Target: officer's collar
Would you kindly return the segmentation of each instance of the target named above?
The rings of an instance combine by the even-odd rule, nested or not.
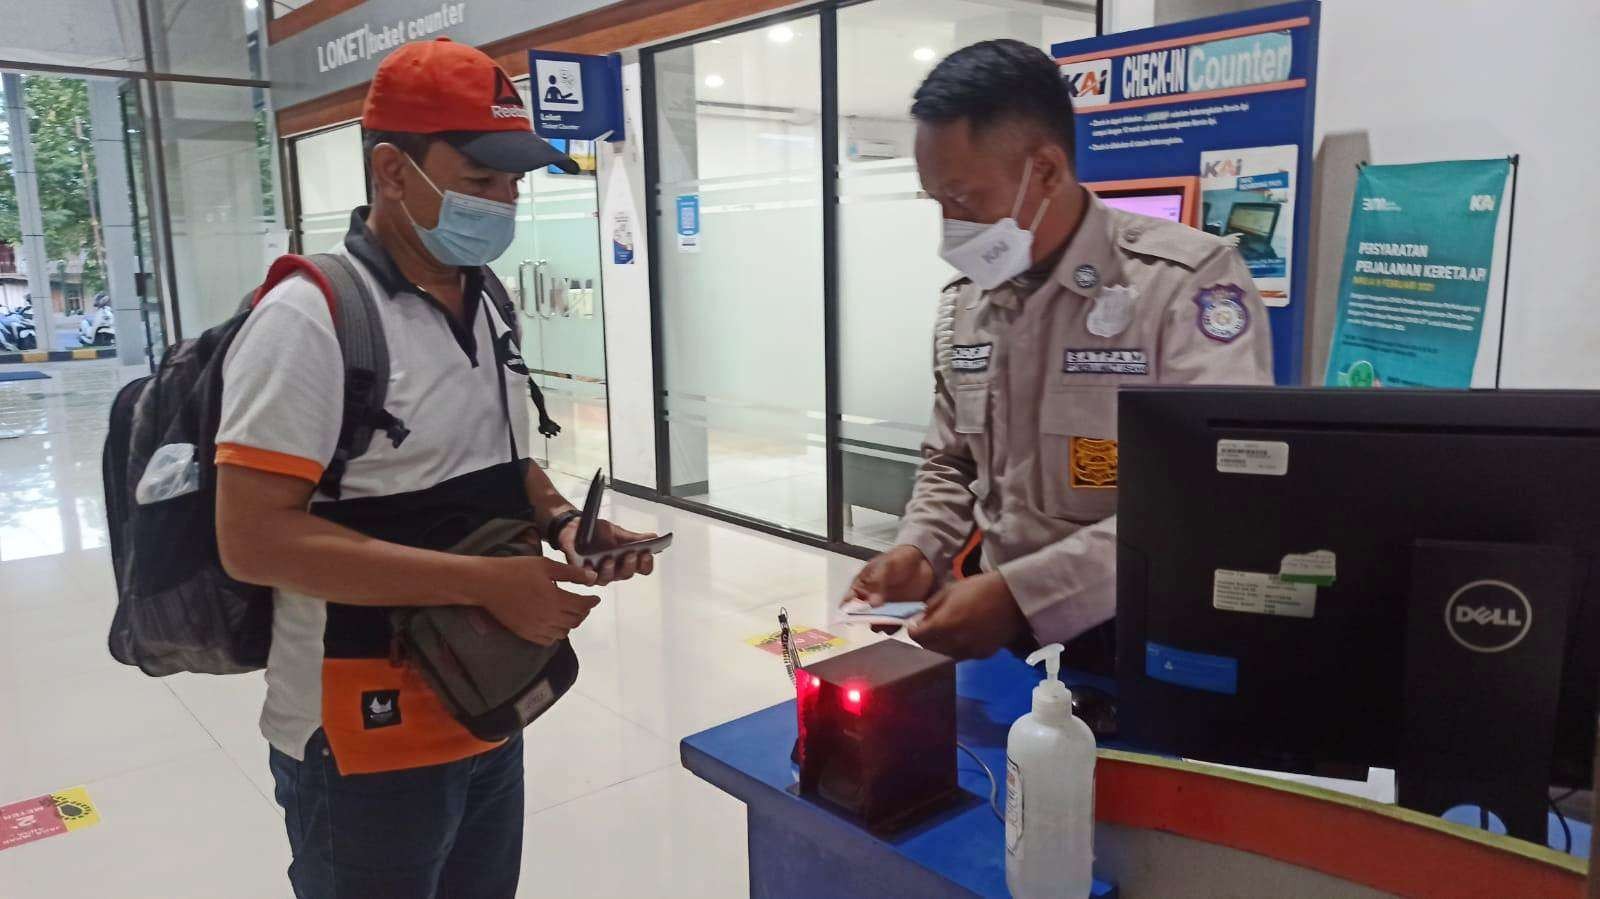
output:
[[[1036,281],[1023,276],[1008,282],[1011,289],[989,291],[985,296],[988,301],[998,306],[1013,307],[1019,303],[1020,295],[1030,295],[1052,281],[1087,299],[1094,299],[1108,279],[1120,277],[1120,267],[1111,232],[1112,224],[1109,210],[1092,192],[1080,187],[1088,195],[1084,215],[1048,278]]]
[[[1102,288],[1121,276],[1119,256],[1113,238],[1113,224],[1110,209],[1091,191],[1081,187],[1085,191],[1087,202],[1084,215],[1051,277],[1069,291],[1091,300],[1097,298]]]

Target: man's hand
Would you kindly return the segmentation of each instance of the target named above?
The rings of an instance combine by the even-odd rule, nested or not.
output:
[[[926,600],[933,591],[935,576],[933,566],[915,546],[901,545],[892,548],[869,561],[856,576],[845,599],[862,600],[875,607],[881,606],[888,602],[917,602]]]
[[[524,640],[547,646],[564,638],[584,621],[599,601],[598,597],[569,592],[557,587],[558,582],[594,585],[597,575],[593,570],[531,555],[512,557],[483,557],[478,568],[480,578],[472,593],[477,604],[503,625]]]
[[[998,573],[990,572],[953,583],[929,599],[926,612],[910,628],[910,636],[923,647],[958,659],[987,658],[1027,633],[1027,622],[1003,578]]]
[[[633,552],[618,558],[604,560],[596,572],[598,576],[597,585],[603,586],[612,582],[629,579],[637,575],[650,575],[653,571],[653,554],[646,552]],[[659,535],[652,533],[637,533],[622,528],[606,520],[599,520],[596,527],[596,536],[601,548],[613,547],[627,543],[651,539]],[[558,540],[569,564],[583,568],[576,549],[579,521],[575,519],[561,531]]]

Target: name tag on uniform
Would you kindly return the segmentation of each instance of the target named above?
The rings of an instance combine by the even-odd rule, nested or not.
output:
[[[954,345],[951,363],[951,368],[956,371],[977,372],[988,371],[993,349],[993,343],[971,345]]]
[[[1064,350],[1063,373],[1072,374],[1148,375],[1149,366],[1147,353],[1140,349],[1069,349]]]

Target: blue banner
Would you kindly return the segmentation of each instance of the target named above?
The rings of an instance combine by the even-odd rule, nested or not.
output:
[[[1114,207],[1126,196],[1130,210],[1151,208],[1137,201],[1156,195],[1182,196],[1180,220],[1216,235],[1234,237],[1269,310],[1277,382],[1298,383],[1301,377],[1311,185],[1313,121],[1320,3],[1300,2],[1054,45],[1051,50],[1074,96],[1077,177]]]
[[[1503,159],[1363,167],[1358,179],[1342,273],[1335,332],[1326,378],[1326,386],[1470,388],[1482,335],[1500,215],[1511,161]]]
[[[624,138],[619,55],[599,56],[532,50],[529,54],[530,87],[533,103],[533,123],[535,132],[546,139],[596,140],[620,141]]]

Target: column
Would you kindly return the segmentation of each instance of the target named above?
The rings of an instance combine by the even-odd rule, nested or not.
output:
[[[124,365],[147,364],[143,319],[142,301],[134,283],[138,269],[125,140],[118,83],[90,78],[87,83],[95,176],[102,231],[106,250],[106,288],[116,319],[118,357]]]
[[[12,174],[16,188],[22,244],[20,248],[22,261],[26,263],[39,350],[56,350],[54,307],[51,301],[48,261],[45,246],[35,164],[21,76],[13,73],[0,74],[0,88],[4,95],[5,111],[9,125]]]

